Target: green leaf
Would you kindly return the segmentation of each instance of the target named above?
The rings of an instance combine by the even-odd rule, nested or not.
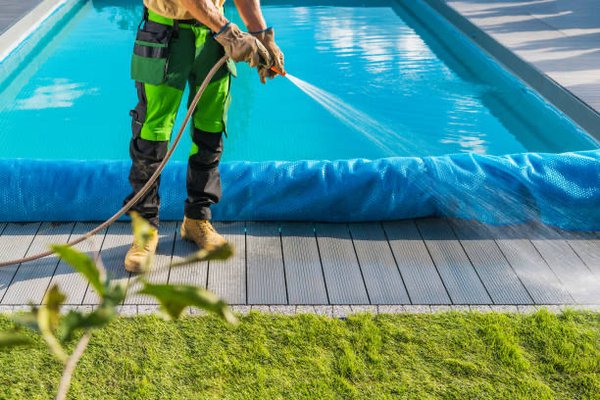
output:
[[[15,332],[0,332],[0,349],[5,348],[11,348],[19,346],[28,346],[34,343],[28,336],[23,334]]]
[[[107,282],[105,286],[105,290],[104,301],[107,305],[111,305],[115,306],[123,302],[126,294],[126,289],[124,284]]]
[[[42,336],[48,345],[53,354],[62,362],[66,362],[68,357],[67,354],[54,334],[60,318],[60,307],[67,298],[60,290],[55,283],[47,292],[42,305],[38,309],[34,309],[33,312],[36,313],[38,328]]]
[[[123,302],[126,293],[124,284],[107,282],[103,287],[104,293],[101,304],[91,312],[86,314],[74,311],[70,311],[67,315],[62,318],[60,324],[58,331],[61,335],[61,340],[70,340],[75,332],[82,329],[96,329],[104,327],[109,323],[118,315],[117,306]]]
[[[75,332],[82,329],[97,329],[105,326],[117,316],[116,306],[107,305],[103,303],[91,313],[85,314],[75,311],[71,311],[61,319],[60,324],[59,332],[61,332],[61,339],[66,341],[70,340]]]
[[[38,327],[42,336],[55,356],[62,362],[66,362],[68,357],[54,333],[59,323],[60,315],[60,308],[66,299],[66,296],[59,290],[58,285],[54,284],[45,295],[43,303],[37,310],[37,321]]]
[[[234,252],[233,246],[229,242],[215,249],[210,251],[203,249],[196,252],[179,262],[171,264],[174,267],[183,266],[192,263],[200,261],[222,260],[226,260],[233,256]]]
[[[63,301],[65,296],[61,294],[55,284],[45,296],[44,300],[47,304],[42,305],[38,307],[33,306],[30,312],[14,314],[11,318],[17,325],[23,326],[38,332],[47,343],[52,353],[60,360],[66,362],[67,355],[58,340],[54,335],[53,331],[56,326],[60,324],[58,311]]]
[[[147,294],[156,298],[161,306],[162,310],[167,313],[170,318],[177,319],[185,308],[189,306],[197,307],[216,314],[228,322],[233,324],[237,323],[237,319],[224,301],[214,294],[206,290],[194,286],[186,285],[152,284],[148,282],[144,282],[144,287],[138,292],[142,294]]]
[[[46,330],[53,332],[55,331],[59,321],[60,315],[60,308],[66,299],[66,295],[61,292],[57,284],[54,284],[48,291],[44,298],[43,303],[38,309],[37,316],[38,325],[41,331]]]
[[[97,267],[93,259],[86,254],[80,252],[67,245],[52,245],[51,248],[57,255],[70,265],[73,269],[82,274],[101,297],[104,297],[104,287],[100,275],[100,271]]]
[[[150,223],[136,212],[132,211],[130,213],[134,238],[134,240],[142,246],[146,244],[152,237],[154,229]]]
[[[132,211],[130,213],[132,225],[132,229],[134,237],[134,241],[138,246],[143,247],[149,242],[156,233],[156,229],[145,219],[136,212]],[[145,259],[142,264],[141,271],[146,272],[150,270],[152,262],[152,254],[149,254]]]

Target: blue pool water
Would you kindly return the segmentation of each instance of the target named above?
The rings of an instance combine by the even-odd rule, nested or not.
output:
[[[559,152],[594,149],[598,145],[548,105],[534,104],[517,82],[503,82],[490,71],[439,41],[434,32],[393,0],[362,1],[348,0],[341,6],[322,6],[309,0],[298,4],[264,1],[264,14],[269,24],[276,27],[278,42],[285,52],[287,68],[293,74],[333,94],[352,107],[370,116],[380,124],[398,133],[402,140],[386,144],[392,151],[384,151],[363,134],[342,123],[287,80],[279,78],[261,86],[254,71],[239,64],[239,75],[233,84],[233,101],[230,114],[224,161],[372,159],[393,156],[424,156],[468,152],[493,155],[528,152]],[[0,84],[0,145],[2,158],[113,160],[127,159],[130,128],[128,112],[136,104],[135,91],[129,77],[129,63],[133,40],[141,13],[141,1],[92,0],[79,2],[68,17],[18,65],[18,72]],[[189,150],[190,141],[187,133],[175,157],[184,161]],[[233,9],[228,7],[226,13],[239,22]],[[176,127],[181,123],[182,108]]]

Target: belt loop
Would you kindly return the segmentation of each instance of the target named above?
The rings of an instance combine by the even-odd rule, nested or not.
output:
[[[177,19],[173,19],[173,29],[177,32],[179,29],[179,21]]]
[[[173,19],[173,35],[174,37],[178,37],[179,33],[179,29],[180,29],[179,25],[179,21],[177,19]]]

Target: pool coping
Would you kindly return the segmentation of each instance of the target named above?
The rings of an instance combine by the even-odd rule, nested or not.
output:
[[[67,3],[67,0],[42,0],[39,4],[26,14],[17,22],[0,35],[0,62],[7,58],[10,54],[34,32],[37,30],[41,23],[45,20],[62,6]]]
[[[443,0],[423,0],[428,5],[460,31],[464,36],[472,41],[484,52],[489,55],[511,73],[526,83],[555,107],[561,111],[587,132],[595,139],[600,141],[600,113],[591,106],[535,66],[518,55],[508,47],[505,46],[450,5]]]

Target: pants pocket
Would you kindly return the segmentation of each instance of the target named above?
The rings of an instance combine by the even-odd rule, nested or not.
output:
[[[131,64],[131,78],[136,81],[154,85],[158,85],[166,81],[169,53],[169,44],[172,34],[172,27],[160,24],[147,20],[143,27],[139,28],[136,37]]]

